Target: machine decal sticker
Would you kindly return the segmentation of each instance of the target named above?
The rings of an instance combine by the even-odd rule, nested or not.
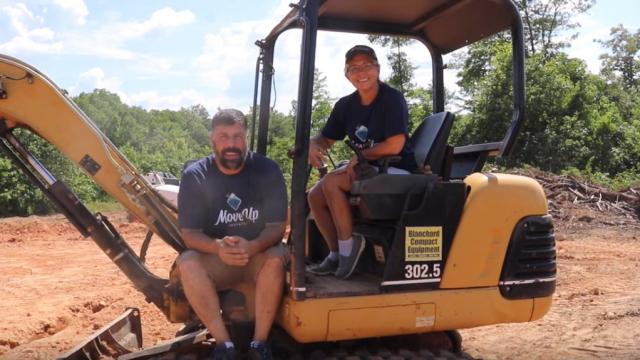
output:
[[[367,141],[368,133],[368,129],[366,126],[362,125],[356,129],[355,132],[355,136],[363,143],[365,143]]]
[[[429,328],[434,326],[435,322],[435,316],[417,316],[416,319],[416,328],[427,327]]]
[[[227,195],[227,204],[235,211],[237,211],[242,202],[242,200],[233,193]]]
[[[442,226],[419,226],[415,227],[405,227],[405,261],[442,261],[442,241],[443,235]]]

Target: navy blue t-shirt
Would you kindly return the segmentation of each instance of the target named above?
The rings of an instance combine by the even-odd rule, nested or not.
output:
[[[357,91],[338,100],[334,106],[330,116],[322,131],[322,135],[327,138],[338,141],[347,136],[361,148],[366,148],[381,142],[394,135],[403,134],[408,140],[408,111],[406,102],[401,92],[379,81],[379,91],[373,102],[368,105],[362,105],[360,97]],[[415,157],[406,140],[405,144],[399,155],[402,159],[398,162],[394,162],[390,165],[413,172],[416,168]]]
[[[287,205],[287,196],[285,182],[280,168],[274,161],[256,153],[249,152],[244,168],[236,175],[226,175],[219,171],[212,155],[199,160],[187,167],[182,176],[178,198],[180,228],[200,229],[209,236],[216,238],[233,235],[240,236],[250,240],[258,236],[267,223],[286,221]]]

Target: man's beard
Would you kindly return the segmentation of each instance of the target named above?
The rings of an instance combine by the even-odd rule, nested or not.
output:
[[[246,156],[239,148],[232,147],[230,148],[225,148],[220,152],[214,148],[215,155],[218,160],[220,165],[226,169],[231,170],[238,170],[243,166]],[[224,156],[228,154],[236,154],[239,156],[236,158],[227,158]]]

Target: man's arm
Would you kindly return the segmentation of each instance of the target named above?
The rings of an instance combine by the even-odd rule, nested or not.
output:
[[[327,138],[321,134],[318,134],[310,139],[309,148],[309,161],[313,167],[317,168],[321,168],[324,164],[324,160],[327,150],[334,144],[335,140]]]
[[[217,254],[222,261],[228,265],[243,266],[247,264],[250,256],[247,250],[230,244],[224,239],[217,239],[210,237],[202,232],[201,230],[193,229],[182,229],[181,232],[182,237],[187,247],[205,253]]]
[[[259,233],[257,237],[250,241],[238,236],[228,236],[224,238],[225,245],[232,246],[236,246],[246,251],[249,257],[265,251],[276,244],[281,241],[285,230],[285,222],[278,222],[276,223],[267,223],[264,229]]]
[[[399,155],[404,145],[407,137],[403,134],[398,134],[393,136],[392,136],[370,148],[366,149],[362,151],[363,156],[368,160],[376,160],[388,156]]]
[[[220,246],[220,239],[215,239],[205,234],[201,230],[195,229],[183,229],[181,230],[181,234],[187,248],[197,250],[201,252],[213,254],[218,254]]]

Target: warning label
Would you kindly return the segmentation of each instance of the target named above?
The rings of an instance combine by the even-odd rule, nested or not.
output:
[[[442,226],[437,226],[433,227],[405,227],[405,261],[437,261],[442,260]]]

